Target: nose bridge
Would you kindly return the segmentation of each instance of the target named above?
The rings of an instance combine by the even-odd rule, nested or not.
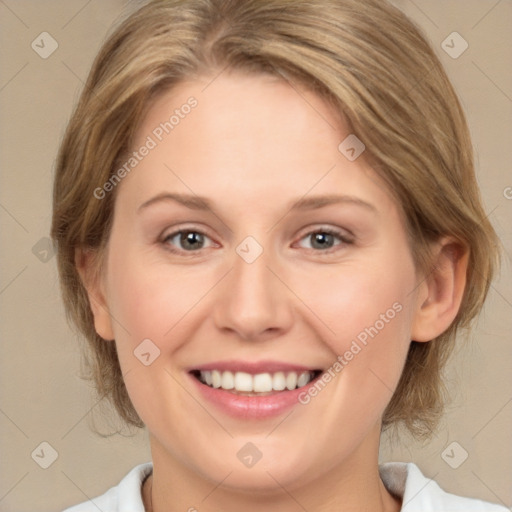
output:
[[[257,338],[268,332],[287,329],[291,320],[291,312],[288,295],[284,286],[271,270],[274,258],[271,251],[265,249],[251,237],[247,237],[236,249],[236,253],[233,258],[233,266],[225,281],[215,306],[216,310],[215,318],[219,328],[235,330],[241,338],[248,339]]]

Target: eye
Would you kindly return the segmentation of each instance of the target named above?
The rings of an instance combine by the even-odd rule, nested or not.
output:
[[[177,231],[165,236],[162,241],[170,251],[175,253],[186,252],[196,252],[201,249],[205,249],[205,240],[211,240],[206,234],[197,230],[186,229]],[[178,250],[172,247],[174,246],[179,246]]]
[[[196,253],[203,249],[215,246],[210,237],[201,231],[193,229],[182,229],[164,236],[162,242],[169,251],[179,254],[188,253]],[[338,246],[343,246],[353,243],[351,237],[342,231],[331,228],[322,228],[310,232],[300,240],[299,244],[302,248],[310,249],[316,252],[329,253],[336,251]],[[310,242],[308,247],[300,243],[305,240]]]
[[[306,240],[311,242],[309,247],[305,248],[316,250],[316,252],[330,253],[336,251],[336,246],[351,244],[353,241],[346,233],[332,228],[322,228],[310,232],[300,240]]]

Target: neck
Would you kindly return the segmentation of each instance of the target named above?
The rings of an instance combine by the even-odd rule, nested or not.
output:
[[[154,470],[143,486],[143,497],[146,512],[176,512],[185,510],[191,512],[212,512],[220,510],[227,512],[258,512],[263,508],[270,512],[295,512],[301,508],[310,512],[333,512],[341,510],[348,512],[367,510],[374,512],[399,512],[401,508],[401,500],[394,497],[384,487],[378,472],[378,435],[376,445],[369,437],[344,463],[325,470],[312,471],[318,476],[309,479],[308,484],[297,486],[290,485],[284,486],[271,478],[271,471],[267,472],[272,485],[264,490],[241,490],[229,486],[229,475],[219,475],[218,481],[210,480],[170,456],[154,438],[150,435]]]

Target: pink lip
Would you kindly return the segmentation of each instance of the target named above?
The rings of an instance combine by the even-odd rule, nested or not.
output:
[[[292,390],[277,391],[264,396],[253,396],[239,395],[220,388],[213,388],[199,381],[192,373],[188,372],[187,375],[204,399],[222,412],[232,417],[239,419],[251,420],[264,419],[279,416],[295,406],[300,405],[299,396],[303,393],[307,393],[310,386],[313,386],[321,374],[305,386]],[[308,371],[308,368],[290,365],[286,366],[280,365],[277,371]],[[248,373],[259,373],[259,365],[254,366],[249,365],[244,367]],[[201,366],[201,370],[206,371],[212,368],[221,369],[221,366],[211,365]],[[234,367],[229,364],[225,372]],[[269,364],[264,367],[269,370]],[[241,371],[239,364],[236,368]]]
[[[238,371],[248,373],[253,375],[260,373],[275,373],[279,371],[288,372],[302,372],[318,370],[319,368],[309,367],[276,361],[263,361],[255,362],[232,360],[228,360],[226,361],[218,361],[194,367],[188,369],[188,371],[198,370],[199,371],[210,371],[214,370],[225,371],[230,371],[234,373]]]

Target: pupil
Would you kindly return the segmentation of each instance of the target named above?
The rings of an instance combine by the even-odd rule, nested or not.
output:
[[[314,244],[318,243],[319,241],[319,246],[320,248],[324,248],[329,245],[330,247],[330,242],[332,242],[332,237],[334,236],[328,233],[316,233],[315,236],[315,240]]]
[[[194,242],[195,243],[200,242],[200,239],[201,235],[197,233],[192,232],[188,232],[188,233],[182,235],[181,240],[184,245],[185,249],[187,246],[194,248]],[[197,247],[196,243],[195,247]]]

